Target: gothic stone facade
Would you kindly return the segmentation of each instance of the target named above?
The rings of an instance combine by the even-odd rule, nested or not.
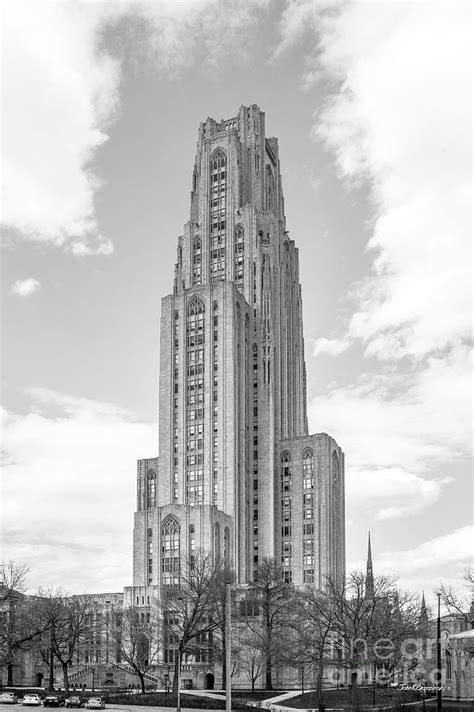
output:
[[[190,216],[178,241],[172,294],[163,297],[161,313],[159,439],[159,458],[138,461],[137,498],[134,532],[134,572],[130,600],[141,592],[173,581],[179,560],[199,547],[216,553],[217,547],[234,569],[238,584],[252,581],[262,557],[273,557],[282,565],[285,578],[297,585],[323,586],[327,575],[342,583],[345,571],[344,454],[329,434],[308,434],[301,286],[299,280],[299,253],[286,228],[277,138],[265,138],[265,115],[254,105],[240,108],[237,117],[219,122],[209,118],[200,125],[192,181]]]
[[[295,584],[323,587],[328,575],[341,585],[345,577],[344,454],[329,434],[308,434],[301,286],[299,280],[299,251],[286,228],[277,139],[265,137],[265,116],[257,106],[241,107],[236,117],[219,122],[209,118],[200,125],[192,181],[190,215],[178,244],[172,293],[163,298],[161,308],[159,423],[159,458],[138,460],[136,511],[133,538],[133,584],[121,594],[97,596],[97,605],[105,616],[110,607],[137,606],[145,612],[150,599],[158,597],[162,586],[177,582],[180,562],[202,548],[231,565],[241,586],[253,581],[262,557],[274,558],[282,567],[284,579]],[[93,669],[96,683],[130,685],[132,679],[118,667],[106,645],[81,653],[72,675],[73,684],[91,686]],[[206,675],[221,674],[205,665],[184,663],[183,685],[205,687]],[[163,686],[174,651],[164,649],[148,682]],[[47,671],[36,667],[27,677],[32,682]],[[285,673],[276,672],[282,685]]]

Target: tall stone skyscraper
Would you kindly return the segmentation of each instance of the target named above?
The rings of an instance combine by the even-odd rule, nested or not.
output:
[[[308,435],[306,381],[298,250],[286,229],[277,138],[265,138],[265,115],[256,105],[241,107],[236,117],[218,122],[210,118],[200,125],[192,182],[189,219],[178,242],[172,293],[162,299],[161,322],[159,415],[159,458],[138,461],[137,502],[134,531],[134,592],[142,601],[148,587],[176,582],[180,560],[200,548],[214,552],[234,567],[238,583],[251,582],[263,557],[273,557],[281,564],[285,580],[322,586],[328,574],[342,582],[345,569],[344,486],[344,455],[334,439],[325,434]]]

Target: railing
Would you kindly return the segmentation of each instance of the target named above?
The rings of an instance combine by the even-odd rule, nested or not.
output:
[[[70,681],[89,673],[94,671],[94,666],[88,666],[85,667],[81,670],[68,675],[68,680]]]

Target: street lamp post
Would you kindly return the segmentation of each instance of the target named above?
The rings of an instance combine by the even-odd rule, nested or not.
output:
[[[437,693],[437,712],[442,712],[442,692],[441,687],[442,683],[441,660],[441,625],[440,604],[441,594],[437,593],[438,601],[437,624],[437,676],[438,680]]]
[[[226,712],[231,712],[231,708],[232,704],[231,699],[231,585],[229,580],[226,584],[226,620],[225,624],[226,632],[226,651],[225,649],[226,663]]]
[[[179,648],[177,652],[178,653],[177,670],[177,703],[176,712],[181,712],[181,698],[180,694],[181,678],[181,654]]]
[[[376,663],[374,659],[373,663],[372,676],[372,693],[373,705],[375,705],[376,695]]]

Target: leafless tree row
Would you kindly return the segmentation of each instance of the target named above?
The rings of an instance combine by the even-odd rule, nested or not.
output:
[[[99,624],[93,602],[89,596],[69,596],[59,589],[40,590],[35,596],[25,596],[28,568],[11,563],[2,565],[0,595],[0,663],[8,672],[8,684],[12,684],[13,664],[22,651],[31,651],[49,667],[49,687],[53,686],[53,665],[58,662],[62,667],[65,691],[69,690],[68,671],[88,647],[98,643],[105,630],[110,657],[116,665],[137,675],[143,692],[155,666],[173,665],[175,693],[183,660],[195,660],[222,666],[222,680],[226,680],[226,584],[232,583],[232,572],[203,552],[198,552],[190,562],[181,562],[178,583],[162,587],[158,595],[144,607],[130,605],[115,611]],[[274,560],[264,559],[259,567],[257,580],[245,586],[232,586],[232,673],[238,670],[246,676],[253,690],[258,682],[271,690],[277,668],[284,666],[298,670],[302,681],[310,675],[315,680],[321,698],[324,676],[328,668],[340,670],[375,669],[382,664],[388,674],[408,663],[402,641],[429,636],[418,598],[400,590],[393,578],[375,577],[373,589],[368,596],[364,575],[352,573],[343,587],[338,587],[329,579],[323,592],[310,587],[297,589],[283,580],[280,568]],[[455,610],[465,610],[451,590],[442,589],[445,604]],[[410,654],[414,662],[421,651],[415,650]]]

